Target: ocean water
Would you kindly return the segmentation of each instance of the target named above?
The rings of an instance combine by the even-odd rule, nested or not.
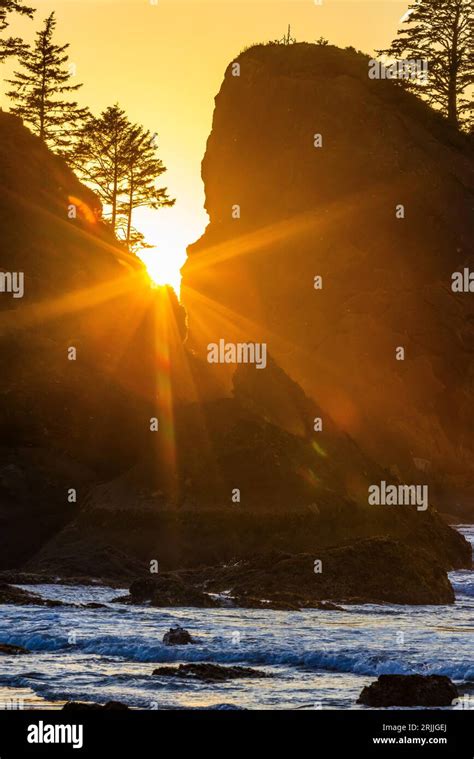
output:
[[[457,600],[453,606],[419,607],[369,605],[347,606],[345,611],[308,610],[299,612],[224,609],[159,609],[142,606],[121,606],[109,602],[123,592],[102,587],[48,585],[22,586],[47,598],[79,603],[100,602],[107,608],[93,609],[0,606],[0,642],[26,646],[33,653],[23,656],[0,656],[0,708],[36,708],[46,701],[51,708],[67,700],[105,701],[117,699],[134,707],[152,709],[201,708],[300,709],[363,708],[355,703],[362,688],[384,673],[446,674],[459,685],[460,692],[470,694],[474,705],[474,571],[458,571],[450,574]],[[251,666],[274,676],[267,679],[246,679],[214,684],[151,675],[155,665],[204,662]],[[168,647],[161,642],[165,631],[179,622],[199,641],[195,645]],[[457,528],[474,544],[474,525],[467,525]]]

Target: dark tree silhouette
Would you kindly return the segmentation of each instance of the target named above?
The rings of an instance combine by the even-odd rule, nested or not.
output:
[[[25,5],[19,0],[0,0],[0,32],[4,32],[8,28],[9,24],[8,16],[12,13],[17,13],[32,18],[34,13],[34,9]],[[15,37],[11,37],[4,39],[0,39],[0,62],[13,55],[17,55],[24,50],[26,46],[21,38]]]
[[[119,204],[119,199],[123,192],[125,184],[124,179],[126,170],[125,153],[128,139],[132,126],[123,110],[116,104],[103,111],[99,117],[91,117],[84,125],[79,136],[78,143],[74,152],[73,164],[83,180],[97,192],[102,201],[110,210],[110,219],[114,234],[117,230],[117,224]]]
[[[288,25],[288,29],[286,34],[281,38],[281,39],[273,41],[277,44],[288,45],[296,43],[296,39],[291,35],[291,27],[292,26]]]
[[[403,25],[389,48],[377,51],[381,55],[397,59],[424,59],[428,61],[428,77],[425,83],[417,79],[399,79],[400,84],[425,96],[429,103],[441,109],[451,123],[457,125],[468,117],[472,104],[466,96],[474,81],[474,62],[472,44],[474,32],[474,7],[473,0],[418,0],[412,2],[403,19]]]
[[[145,130],[140,126],[135,125],[131,131],[127,143],[125,156],[126,170],[126,187],[127,201],[120,207],[127,219],[126,238],[126,244],[130,246],[132,229],[132,217],[134,209],[144,206],[157,210],[161,207],[174,205],[175,200],[169,198],[166,188],[158,188],[155,183],[159,176],[165,172],[166,168],[156,154],[155,138],[150,132]]]
[[[99,117],[89,119],[82,130],[74,156],[74,166],[80,175],[99,195],[110,218],[111,225],[115,234],[125,240],[129,247],[146,247],[141,234],[132,228],[133,210],[141,205],[157,209],[163,206],[173,205],[174,201],[168,197],[166,188],[156,188],[156,180],[166,170],[161,161],[155,154],[156,148],[151,134],[140,126],[131,123],[119,105],[115,104],[104,111]]]
[[[22,69],[14,74],[14,78],[6,81],[13,87],[7,94],[14,104],[10,110],[22,118],[49,147],[66,156],[69,154],[80,125],[87,115],[87,110],[78,106],[77,102],[67,99],[68,95],[80,88],[81,84],[72,85],[68,84],[71,74],[67,69],[68,56],[65,52],[70,45],[57,46],[53,42],[53,36],[56,23],[54,12],[44,22],[44,28],[37,33],[33,48],[26,47],[19,53],[19,59]]]

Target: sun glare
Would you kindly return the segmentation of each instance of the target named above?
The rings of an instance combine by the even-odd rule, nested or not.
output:
[[[138,254],[145,264],[149,275],[154,284],[159,285],[170,285],[179,297],[180,292],[181,280],[180,270],[186,259],[186,253],[185,249],[174,249],[163,245],[158,248],[143,249]]]
[[[181,282],[181,275],[180,271],[186,260],[187,256],[186,249],[189,244],[200,237],[205,227],[205,221],[200,214],[185,211],[177,206],[166,210],[156,212],[149,209],[139,209],[136,215],[136,226],[144,235],[146,242],[154,247],[139,250],[138,255],[146,265],[149,276],[156,285],[170,285],[175,291],[179,299]]]

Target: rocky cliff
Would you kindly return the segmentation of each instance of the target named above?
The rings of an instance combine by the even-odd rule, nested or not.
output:
[[[326,419],[332,418],[372,459],[404,481],[428,483],[434,504],[467,520],[474,516],[474,403],[474,293],[451,291],[453,271],[473,270],[473,143],[447,125],[440,116],[391,81],[368,78],[368,58],[353,51],[308,44],[255,46],[247,50],[228,66],[216,103],[212,128],[202,166],[210,222],[203,237],[189,249],[181,294],[189,316],[190,344],[204,357],[207,345],[220,339],[264,341],[277,362],[318,402]],[[223,387],[228,389],[231,377],[221,368]],[[317,439],[325,447],[324,431]]]
[[[388,538],[403,561],[420,551],[436,573],[471,564],[468,543],[437,515],[431,495],[429,508],[369,506],[368,486],[413,472],[413,456],[440,488],[438,461],[446,461],[447,484],[465,487],[470,437],[464,420],[469,416],[469,322],[463,322],[465,304],[439,287],[416,296],[415,283],[446,265],[442,231],[431,265],[412,243],[413,261],[408,265],[409,232],[399,251],[399,272],[393,264],[395,227],[387,205],[397,182],[397,163],[381,190],[381,149],[391,138],[372,134],[374,163],[361,175],[368,146],[357,144],[365,129],[378,123],[375,112],[402,113],[406,96],[391,87],[366,100],[359,56],[305,45],[288,49],[258,48],[241,56],[240,96],[226,73],[204,164],[210,226],[185,267],[184,295],[191,334],[187,341],[184,313],[171,290],[152,288],[141,263],[118,245],[101,220],[98,200],[16,118],[0,113],[0,232],[4,245],[2,263],[5,274],[24,273],[24,297],[0,292],[0,325],[2,461],[0,467],[0,566],[54,577],[92,576],[118,582],[148,570],[151,560],[170,570],[272,552],[310,553],[359,539]],[[449,135],[424,107],[411,100],[406,123],[419,122],[432,173],[439,144],[449,153],[459,230],[463,230],[467,147],[459,135]],[[267,368],[209,365],[204,354],[210,337],[269,341]],[[359,114],[351,119],[355,143],[353,162],[347,145],[342,169],[335,155],[347,139],[347,127],[337,126],[342,101]],[[323,151],[307,154],[303,137],[311,122],[310,144],[316,131],[323,133]],[[437,224],[454,236],[453,203],[446,198],[446,217]],[[393,354],[404,334],[407,360],[398,366]],[[373,239],[380,226],[387,238],[375,257]],[[241,219],[228,219],[228,205],[240,205]],[[322,273],[323,290],[314,291],[313,278]],[[441,414],[442,399],[457,404]],[[318,55],[330,61],[313,71]],[[323,419],[323,430],[314,430],[314,418]],[[430,437],[437,419],[440,440]],[[448,175],[446,156],[437,167]],[[409,161],[401,145],[401,166]],[[413,193],[408,192],[406,224]],[[418,235],[419,246],[432,233]]]
[[[78,181],[62,160],[52,155],[15,117],[0,112],[0,234],[2,242],[0,309],[0,360],[2,365],[0,416],[1,461],[0,466],[0,566],[11,566],[32,554],[53,533],[72,518],[83,504],[88,488],[134,464],[148,441],[150,416],[156,412],[156,366],[165,347],[159,342],[163,332],[159,315],[173,314],[181,326],[180,344],[185,323],[173,292],[152,290],[142,263],[119,246],[102,221],[99,199]],[[12,292],[11,285],[21,281],[23,292]]]

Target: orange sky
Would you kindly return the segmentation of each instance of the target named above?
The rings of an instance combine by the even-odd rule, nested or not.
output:
[[[56,43],[70,42],[70,61],[77,66],[77,80],[85,84],[79,92],[80,101],[96,113],[117,100],[130,117],[158,134],[159,153],[168,169],[163,181],[178,201],[173,209],[138,212],[135,221],[151,242],[160,246],[161,252],[184,260],[186,245],[200,237],[208,220],[203,207],[203,187],[200,176],[200,165],[211,126],[214,98],[219,89],[226,66],[246,45],[283,37],[289,22],[298,41],[313,41],[322,36],[338,46],[351,45],[371,55],[376,47],[385,47],[396,33],[398,22],[409,6],[408,0],[323,0],[321,6],[313,0],[216,0],[127,0],[28,0],[37,10],[34,21],[14,21],[9,30],[31,41],[40,23],[53,9],[58,19]],[[2,94],[0,105],[8,108],[8,103]],[[11,67],[4,66],[5,77]]]

